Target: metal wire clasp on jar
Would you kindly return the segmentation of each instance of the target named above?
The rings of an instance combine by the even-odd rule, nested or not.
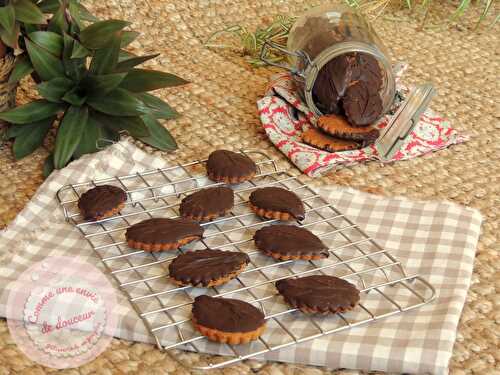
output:
[[[395,80],[387,50],[369,23],[359,14],[351,8],[341,6],[333,7],[329,5],[314,8],[300,16],[290,31],[286,49],[270,41],[265,42],[261,52],[261,60],[270,65],[281,67],[291,72],[299,93],[310,109],[318,116],[328,114],[341,114],[346,116],[351,124],[362,126],[372,123],[389,110],[395,96]],[[275,48],[289,56],[289,65],[276,63],[266,58],[270,48]]]

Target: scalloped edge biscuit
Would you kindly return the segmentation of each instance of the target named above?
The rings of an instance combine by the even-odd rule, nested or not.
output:
[[[327,134],[316,128],[310,128],[302,134],[302,141],[307,144],[314,147],[330,152],[337,152],[354,150],[362,148],[362,144],[357,142],[333,137]]]
[[[172,243],[151,243],[141,242],[130,239],[126,240],[129,247],[142,250],[148,252],[169,251],[178,249],[178,248],[191,242],[197,240],[201,238],[200,236],[189,236],[179,241]]]
[[[180,286],[206,287],[218,286],[226,283],[230,281],[235,278],[244,271],[247,266],[247,263],[242,263],[239,269],[238,269],[233,272],[227,274],[223,277],[211,280],[207,283],[202,283],[202,282],[195,284],[188,281],[177,280],[174,276],[169,276],[170,280],[176,284]]]
[[[247,332],[226,332],[215,329],[209,328],[197,323],[196,319],[192,316],[192,322],[194,326],[202,335],[207,337],[209,340],[221,343],[225,343],[233,345],[244,344],[257,339],[263,334],[266,328],[265,322],[259,327],[255,330]]]

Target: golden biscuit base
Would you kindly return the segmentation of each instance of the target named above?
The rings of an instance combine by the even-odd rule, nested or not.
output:
[[[176,279],[172,276],[170,276],[170,279],[175,283],[180,286],[188,286],[190,285],[195,287],[200,285],[200,284],[204,287],[209,287],[221,285],[226,283],[230,281],[236,277],[246,268],[247,264],[243,263],[239,269],[220,278],[211,280],[206,284],[201,283],[195,284],[194,284],[190,282],[186,282]]]
[[[319,116],[317,123],[318,128],[322,129],[326,133],[334,137],[350,140],[359,141],[367,141],[371,140],[374,141],[380,135],[378,130],[369,126],[353,126],[343,117],[335,115]]]
[[[317,260],[326,258],[327,257],[320,254],[304,254],[294,255],[275,253],[269,251],[261,250],[264,254],[278,260]]]
[[[290,300],[285,299],[285,303],[286,302],[291,306],[298,309],[302,312],[306,314],[317,314],[326,315],[330,314],[343,313],[351,310],[356,307],[357,303],[351,305],[346,307],[340,307],[334,310],[321,311],[316,308],[317,307],[313,307],[303,304],[294,304],[289,301]]]
[[[112,209],[107,211],[100,215],[90,219],[88,220],[92,221],[97,221],[105,219],[113,216],[120,212],[125,206],[125,202],[122,202],[116,207]]]
[[[278,211],[267,210],[256,206],[251,203],[250,202],[250,207],[253,212],[257,215],[264,218],[271,219],[275,219],[279,220],[284,221],[294,220],[295,218],[289,213]]]
[[[225,216],[230,210],[231,209],[229,209],[222,212],[205,215],[206,216],[200,215],[187,215],[183,214],[182,217],[188,219],[189,219],[200,222],[205,222],[212,221],[217,218]]]
[[[131,239],[127,239],[127,243],[129,247],[143,250],[147,252],[151,252],[166,251],[175,250],[184,245],[200,238],[199,236],[191,236],[183,239],[179,241],[172,243],[148,243],[136,241]]]
[[[217,175],[209,171],[208,176],[211,180],[218,182],[223,182],[227,184],[236,184],[241,183],[247,181],[251,179],[255,176],[256,172],[252,172],[251,174],[244,176],[231,176]]]
[[[325,133],[318,129],[314,128],[311,128],[302,134],[302,142],[329,152],[336,152],[352,150],[361,148],[361,144],[357,142],[333,137]]]
[[[266,327],[265,323],[254,331],[244,332],[226,332],[211,328],[209,328],[197,323],[196,319],[192,316],[192,322],[194,326],[202,335],[206,336],[209,340],[233,345],[244,344],[257,339],[262,335]]]

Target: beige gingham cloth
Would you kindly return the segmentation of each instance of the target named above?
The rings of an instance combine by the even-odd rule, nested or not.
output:
[[[402,262],[408,274],[419,274],[436,288],[437,300],[418,309],[267,354],[262,359],[344,368],[393,372],[446,374],[456,335],[457,326],[469,286],[482,218],[478,211],[447,202],[425,202],[411,201],[404,198],[388,198],[376,196],[349,189],[332,186],[318,189],[319,193],[331,202]],[[93,263],[102,269],[101,263],[90,246],[73,226],[66,221],[54,195],[63,185],[165,167],[166,161],[145,153],[125,140],[96,154],[85,156],[62,170],[52,174],[25,208],[7,228],[0,233],[0,316],[4,316],[10,281],[34,263],[48,256],[72,256]],[[153,342],[145,327],[122,294],[117,293],[119,325],[115,336],[133,341]],[[199,349],[212,351],[211,347],[200,344]]]

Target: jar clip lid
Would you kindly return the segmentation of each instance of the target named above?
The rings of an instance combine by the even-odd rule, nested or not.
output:
[[[410,93],[407,98],[400,106],[392,118],[382,132],[375,144],[378,151],[379,156],[382,161],[390,161],[400,149],[406,139],[419,121],[421,115],[428,106],[436,91],[431,83],[425,83],[414,88]]]
[[[296,68],[289,65],[277,63],[270,59],[267,55],[269,49],[275,49],[286,55],[301,59],[306,61],[307,66],[313,64],[310,58],[306,53],[302,51],[298,51],[292,52],[283,47],[279,44],[268,39],[264,43],[261,49],[260,56],[260,60],[268,65],[277,67],[282,68],[288,70],[291,74],[299,76],[304,78],[303,72]]]

